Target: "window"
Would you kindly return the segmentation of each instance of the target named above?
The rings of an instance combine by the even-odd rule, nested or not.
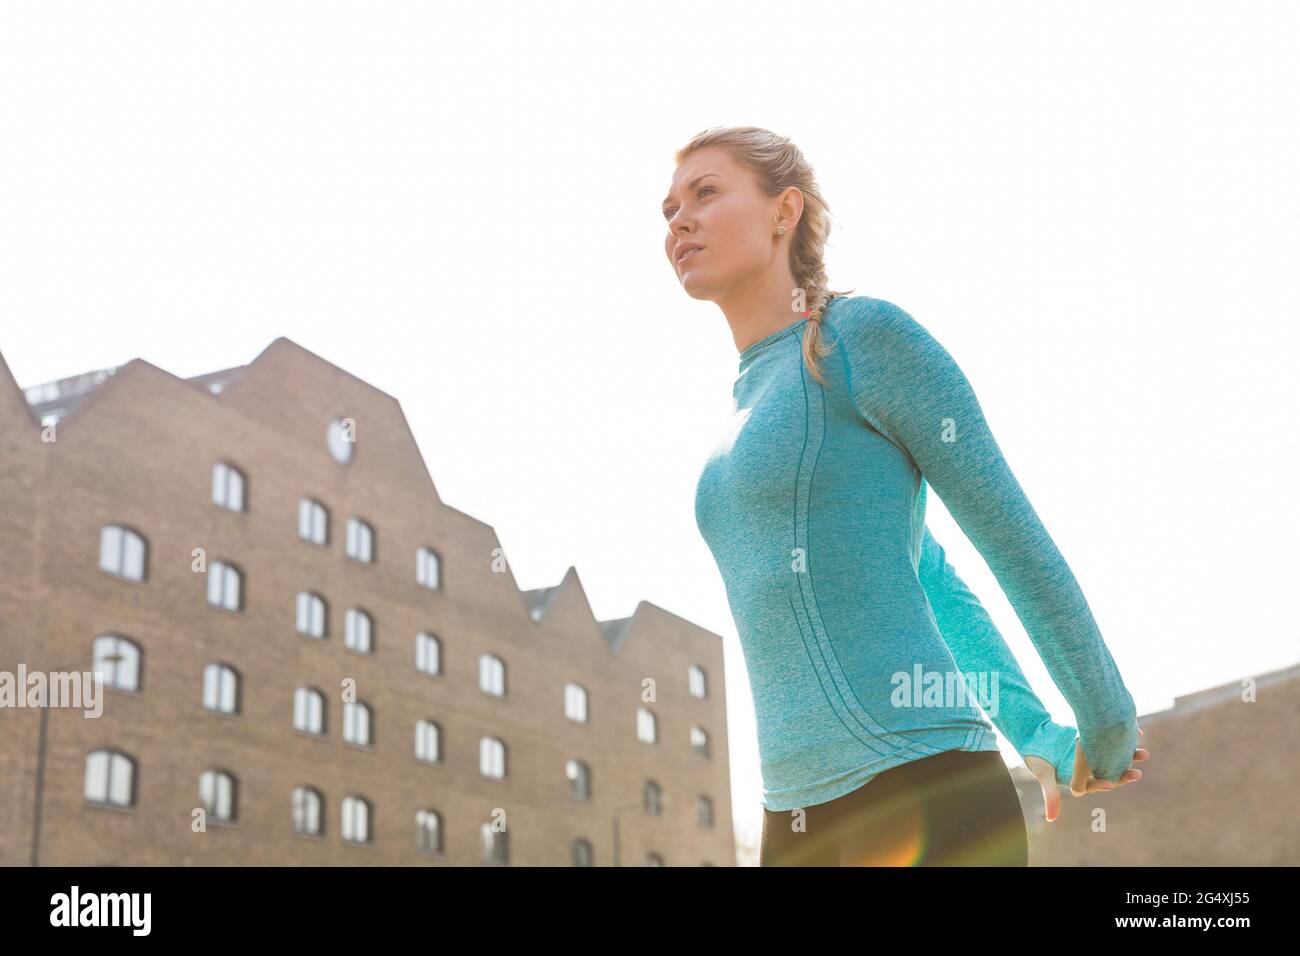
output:
[[[427,547],[421,547],[417,552],[417,581],[420,585],[437,590],[440,586],[440,570],[439,559],[436,553]]]
[[[713,812],[713,806],[711,798],[703,794],[697,795],[697,822],[700,826],[707,827],[712,827],[714,823]]]
[[[331,455],[339,464],[346,464],[351,461],[355,437],[352,419],[336,419],[330,422],[327,428],[327,444]]]
[[[348,795],[342,802],[342,813],[341,820],[343,841],[351,843],[370,843],[370,826],[371,808],[369,802],[363,797],[355,795]]]
[[[139,690],[140,661],[140,650],[132,641],[118,635],[109,634],[96,637],[94,644],[94,672],[100,675],[104,685],[122,690],[135,692]]]
[[[326,630],[326,605],[324,600],[318,595],[308,592],[301,592],[297,595],[296,618],[296,628],[298,632],[316,638],[323,638]]]
[[[416,737],[415,746],[417,759],[424,761],[437,763],[440,759],[440,730],[437,724],[428,720],[419,720],[416,726]]]
[[[238,690],[238,677],[235,671],[227,665],[219,663],[212,663],[205,667],[203,701],[205,708],[223,713],[234,714],[239,711]]]
[[[646,866],[651,867],[663,867],[665,864],[661,855],[654,853],[648,853],[646,860]]]
[[[210,605],[237,612],[243,610],[242,591],[242,575],[235,567],[221,561],[212,561],[207,572],[208,581],[207,598]]]
[[[591,800],[591,772],[589,766],[581,761],[570,759],[566,764],[566,774],[571,783],[570,788],[570,795],[573,799],[584,800]]]
[[[501,697],[505,695],[505,665],[500,659],[491,654],[483,654],[480,658],[479,676],[480,680],[480,689],[486,693]]]
[[[435,810],[423,809],[416,812],[416,842],[417,848],[420,852],[438,855],[443,853],[441,820],[439,815]]]
[[[578,867],[591,867],[593,858],[592,847],[589,841],[579,838],[572,841],[571,846],[571,861],[573,866]]]
[[[310,499],[301,499],[299,505],[298,531],[300,538],[321,545],[326,545],[328,541],[328,511],[320,502]]]
[[[369,524],[359,518],[350,518],[347,527],[346,550],[347,556],[363,563],[373,563],[373,529]]]
[[[322,811],[324,798],[315,788],[301,786],[294,789],[292,797],[293,824],[295,833],[313,835],[323,835]]]
[[[212,479],[212,502],[230,511],[244,512],[244,476],[238,469],[224,462],[218,462],[213,466]]]
[[[344,740],[348,742],[363,746],[368,746],[372,744],[371,727],[371,708],[363,702],[345,702],[344,707]]]
[[[309,733],[320,735],[324,733],[324,699],[322,694],[313,688],[305,687],[300,687],[295,690],[294,699],[294,725],[295,729]]]
[[[140,581],[146,580],[147,570],[147,544],[139,534],[122,526],[111,525],[101,528],[100,568],[123,578]]]
[[[645,707],[640,707],[637,714],[637,732],[639,740],[649,743],[655,743],[657,739],[657,731],[655,715]]]
[[[576,683],[568,683],[565,688],[565,714],[568,719],[578,722],[586,723],[588,719],[587,702],[588,698],[586,690]]]
[[[481,832],[483,848],[483,862],[490,864],[507,864],[509,859],[508,844],[508,834],[505,830],[499,831],[495,830],[491,822],[484,822],[481,827]]]
[[[481,739],[480,748],[480,770],[482,775],[498,779],[504,779],[506,772],[506,757],[505,746],[499,739],[489,737]]]
[[[425,632],[416,635],[416,666],[418,671],[432,675],[440,675],[441,659],[441,649],[440,642],[435,635]]]
[[[85,770],[85,798],[92,802],[122,806],[133,806],[135,802],[134,783],[135,762],[125,754],[110,750],[95,750],[88,755]]]
[[[208,815],[224,822],[234,822],[236,818],[236,785],[233,777],[224,771],[218,770],[210,770],[203,773],[200,778],[200,790],[201,804]]]
[[[662,790],[654,780],[647,780],[644,786],[643,795],[645,812],[649,815],[658,816],[662,815]]]
[[[355,608],[349,608],[346,613],[345,624],[345,644],[347,648],[366,654],[372,653],[371,637],[372,633],[372,619],[368,613],[363,610]]]
[[[695,755],[704,759],[709,759],[710,755],[708,735],[702,728],[696,726],[691,728],[691,742]]]
[[[691,665],[688,674],[689,693],[696,698],[705,698],[707,695],[707,687],[705,673],[698,665]]]

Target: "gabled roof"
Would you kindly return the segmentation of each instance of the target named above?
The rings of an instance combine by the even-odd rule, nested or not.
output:
[[[632,622],[636,614],[627,617],[602,621],[598,622],[612,650],[617,650],[630,632]],[[647,602],[642,602],[638,605],[637,612],[643,605]]]
[[[308,357],[319,365],[343,374],[393,401],[402,426],[406,429],[416,460],[432,488],[432,478],[396,399],[284,337],[278,337],[247,365],[235,366],[182,379],[137,358],[120,366],[94,370],[23,389],[18,386],[4,360],[0,354],[0,412],[6,403],[27,410],[35,427],[46,416],[56,416],[60,420],[91,405],[114,380],[151,370],[176,382],[183,382],[222,401],[227,392],[241,393],[278,380],[271,369],[263,366],[278,354],[299,361]],[[617,650],[632,632],[634,623],[643,613],[672,613],[645,601],[639,602],[633,614],[627,617],[602,621],[595,619],[574,566],[570,566],[559,583],[549,587],[521,591],[524,606],[533,623],[540,623],[566,593],[572,591],[579,597],[594,625],[604,637],[610,650]],[[671,616],[705,634],[721,637],[677,615]],[[248,404],[248,396],[231,395],[231,404],[237,408]],[[467,515],[471,519],[489,529],[491,525]]]
[[[40,420],[33,414],[30,404],[23,390],[19,387],[1,353],[0,356],[0,413],[10,408],[14,413],[27,415],[35,425]]]
[[[559,592],[560,586],[558,584],[550,587],[526,590],[522,592],[531,617],[535,621],[540,619],[548,609],[555,595]]]

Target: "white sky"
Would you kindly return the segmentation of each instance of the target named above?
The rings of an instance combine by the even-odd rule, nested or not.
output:
[[[685,296],[663,254],[660,203],[672,175],[672,152],[706,126],[755,124],[792,136],[813,162],[837,223],[827,258],[832,286],[894,301],[928,327],[965,369],[1024,488],[1077,575],[1141,713],[1167,708],[1175,695],[1293,664],[1300,655],[1296,409],[1300,77],[1294,59],[1300,12],[1290,3],[804,3],[660,3],[74,3],[0,3],[0,347],[23,387],[140,357],[183,377],[246,362],[282,334],[400,399],[444,501],[494,526],[522,589],[552,585],[575,564],[598,618],[625,616],[644,598],[725,636],[734,809],[741,836],[757,836],[760,791],[752,702],[722,582],[693,520],[694,481],[726,413],[738,357],[722,312]],[[929,522],[961,574],[985,602],[1056,720],[1074,721],[987,568],[932,494]]]

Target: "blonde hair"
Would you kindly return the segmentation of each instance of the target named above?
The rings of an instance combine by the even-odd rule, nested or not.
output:
[[[803,334],[802,349],[805,364],[815,379],[825,387],[826,383],[818,363],[833,348],[821,340],[821,320],[831,297],[848,295],[853,290],[839,291],[830,290],[823,260],[824,248],[831,229],[831,216],[811,166],[799,148],[788,139],[758,126],[712,127],[698,134],[674,155],[678,165],[696,150],[709,146],[725,148],[736,162],[752,171],[760,189],[773,198],[792,185],[803,194],[804,206],[789,246],[789,265],[797,288],[803,289],[809,318]]]

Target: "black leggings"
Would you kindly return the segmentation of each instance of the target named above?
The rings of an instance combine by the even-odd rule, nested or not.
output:
[[[795,811],[764,811],[760,866],[1028,866],[1027,833],[1016,787],[999,752],[951,750],[921,758],[884,771],[858,789],[836,799]]]

